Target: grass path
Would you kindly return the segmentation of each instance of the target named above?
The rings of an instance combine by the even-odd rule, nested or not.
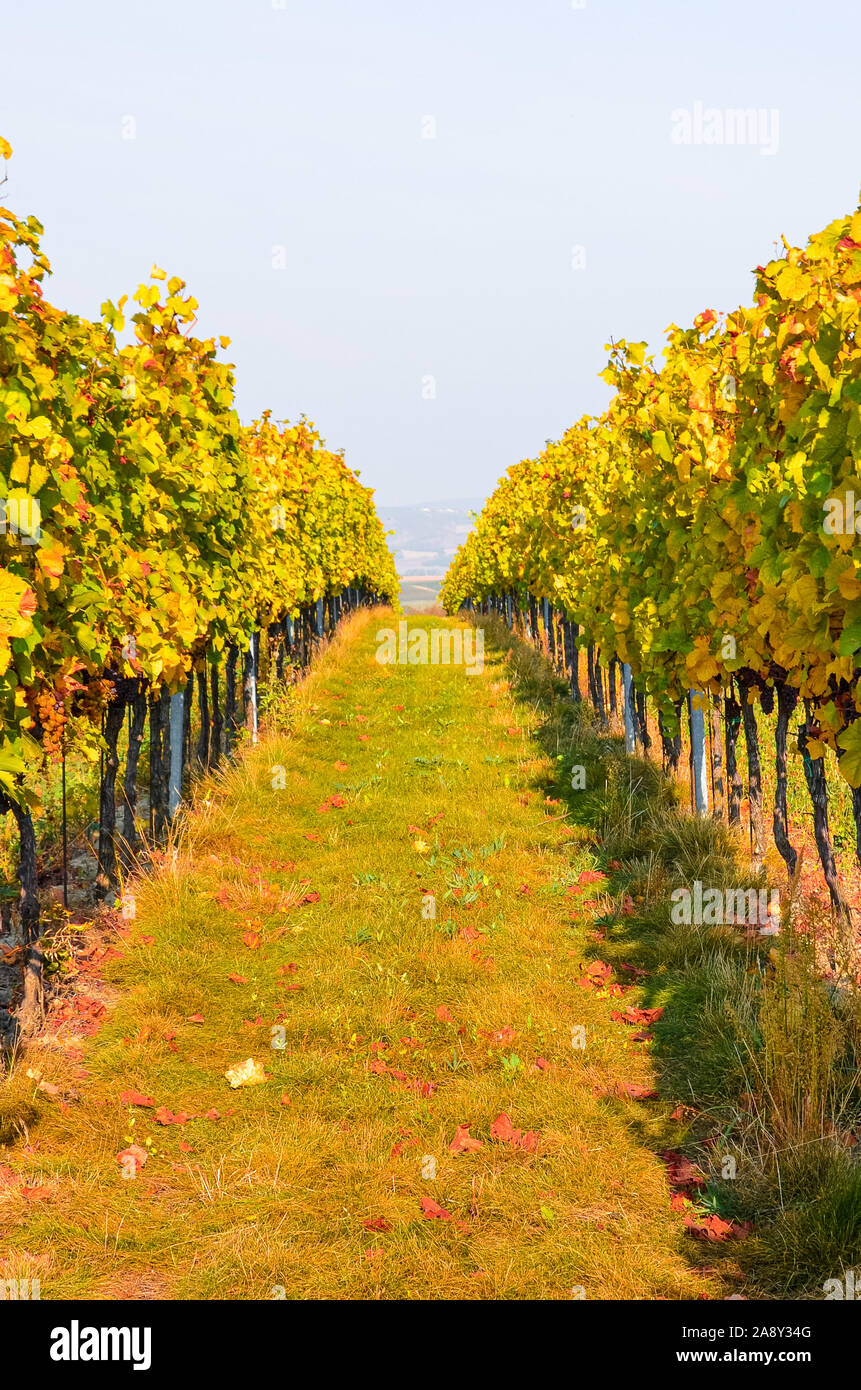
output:
[[[572,1298],[687,1298],[728,1292],[671,1206],[665,1166],[655,1151],[674,1145],[674,1099],[634,1101],[612,1093],[617,1084],[654,1085],[649,1046],[610,1012],[644,1002],[636,985],[623,997],[578,983],[598,953],[594,918],[610,906],[599,846],[551,796],[559,766],[536,739],[543,712],[515,701],[502,655],[488,654],[483,674],[468,678],[462,668],[380,666],[374,659],[377,616],[362,615],[340,634],[295,696],[289,733],[273,734],[207,789],[175,856],[137,888],[137,916],[99,977],[79,977],[77,988],[109,1005],[92,1036],[76,1043],[73,1024],[56,1022],[19,1063],[0,1100],[0,1264],[4,1277],[40,1277],[43,1298]],[[223,1073],[250,1057],[263,1065],[266,1083],[231,1089]],[[124,1180],[117,1156],[132,1140],[150,1154],[134,1178]],[[585,1050],[571,1045],[574,1028],[585,1028]],[[154,1104],[128,1104],[128,1091]]]

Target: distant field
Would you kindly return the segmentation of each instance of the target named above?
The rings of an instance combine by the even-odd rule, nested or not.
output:
[[[437,604],[443,576],[402,576],[400,579],[402,603],[405,609],[423,609]]]

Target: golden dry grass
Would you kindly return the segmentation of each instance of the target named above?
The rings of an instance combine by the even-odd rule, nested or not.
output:
[[[649,1047],[609,1016],[621,1001],[577,982],[601,948],[592,937],[595,916],[611,905],[607,881],[578,884],[580,874],[603,864],[593,833],[544,800],[557,763],[537,737],[544,718],[540,703],[515,703],[503,654],[489,655],[483,675],[468,678],[461,667],[381,666],[374,659],[377,614],[352,618],[293,696],[289,722],[204,785],[163,867],[135,885],[137,918],[106,976],[119,997],[98,1034],[86,1042],[82,1078],[62,1046],[42,1044],[20,1057],[0,1094],[0,1161],[12,1174],[0,1187],[1,1277],[41,1277],[42,1298],[331,1299],[569,1299],[580,1288],[589,1299],[677,1299],[734,1292],[732,1258],[722,1263],[685,1236],[656,1150],[677,1141],[685,1126],[669,1117],[679,1096],[637,1103],[608,1096],[617,1082],[654,1083]],[[230,1090],[223,1072],[251,1056],[264,1064],[266,1084]],[[489,1128],[501,1111],[537,1139],[529,1149],[493,1140]],[[151,1153],[137,1177],[124,1181],[116,1156],[132,1139]],[[452,1153],[448,1147],[461,1124],[483,1145],[474,1152]],[[50,1099],[25,1072],[30,1068],[78,1099]],[[160,1106],[197,1116],[180,1125],[155,1122]],[[154,1099],[151,1109],[119,1101],[128,1088]],[[452,1219],[424,1217],[423,1198],[433,1198]],[[586,1050],[571,1046],[575,1026],[586,1028]],[[22,1196],[21,1181],[46,1193]],[[623,1005],[642,1002],[635,986]]]

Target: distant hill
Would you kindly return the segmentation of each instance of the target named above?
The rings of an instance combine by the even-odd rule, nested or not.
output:
[[[398,572],[401,577],[401,600],[405,609],[426,609],[435,605],[442,579],[456,550],[473,527],[471,512],[482,510],[483,498],[462,499],[404,506],[377,506],[385,530],[395,532],[389,539]]]
[[[408,578],[430,577],[442,578],[457,547],[462,543],[472,527],[471,511],[480,511],[484,499],[468,498],[408,506],[378,507],[384,529],[395,532],[390,541],[399,575]]]

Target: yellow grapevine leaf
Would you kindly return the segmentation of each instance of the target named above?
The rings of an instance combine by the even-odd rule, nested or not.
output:
[[[58,541],[36,550],[36,560],[45,575],[54,578],[58,578],[63,574],[65,549]]]
[[[855,720],[837,737],[837,745],[844,750],[843,755],[839,760],[838,767],[841,775],[848,784],[854,788],[861,786],[861,720]]]
[[[5,570],[0,570],[0,637],[10,637],[15,638],[24,636],[33,628],[30,619],[36,607],[35,596],[25,581]]]
[[[262,1065],[257,1059],[249,1058],[244,1062],[231,1067],[223,1074],[232,1088],[266,1083],[267,1077]]]

